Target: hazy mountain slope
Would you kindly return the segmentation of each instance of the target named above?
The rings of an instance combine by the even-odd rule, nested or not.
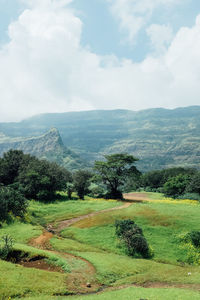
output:
[[[195,107],[179,108],[173,110],[161,109],[150,109],[136,112],[125,110],[101,111],[75,112],[56,114],[44,114],[33,117],[18,123],[0,123],[0,132],[10,136],[28,136],[39,135],[50,129],[52,126],[58,128],[62,138],[63,143],[79,154],[89,162],[102,158],[102,154],[106,153],[121,152],[128,152],[140,158],[141,159],[138,165],[142,170],[147,170],[177,165],[192,166],[200,167],[200,106]]]
[[[23,138],[17,137],[19,138],[14,138],[8,137],[0,133],[0,156],[2,156],[4,152],[9,151],[7,150],[14,149],[21,150],[25,153],[28,153],[36,156],[42,159],[47,159],[58,163],[62,165],[71,170],[79,168],[83,166],[83,162],[81,160],[78,155],[77,155],[66,147],[64,145],[57,129],[53,128],[46,133],[40,136],[36,137]]]

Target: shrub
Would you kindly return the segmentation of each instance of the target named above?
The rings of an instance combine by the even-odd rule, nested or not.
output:
[[[141,228],[131,220],[129,219],[127,220],[117,220],[115,224],[117,237],[124,243],[126,250],[127,254],[131,256],[138,255],[138,254],[143,257],[145,258],[149,258],[153,256],[153,254],[149,247],[149,246],[144,236]]]
[[[0,258],[5,260],[7,257],[9,253],[13,248],[13,244],[14,242],[11,236],[7,235],[5,235],[1,237],[0,244]]]
[[[188,233],[187,233],[185,237],[185,241],[190,242],[191,242],[193,246],[198,247],[200,247],[200,231],[192,231]]]

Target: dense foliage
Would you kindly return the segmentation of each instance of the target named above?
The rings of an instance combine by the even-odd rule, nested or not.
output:
[[[151,255],[149,247],[147,242],[143,234],[143,232],[141,228],[131,220],[129,219],[127,220],[120,220],[116,221],[115,225],[116,229],[116,234],[119,239],[123,242],[126,248],[127,254],[131,256],[138,255],[138,254],[145,258],[149,258]]]
[[[127,179],[128,178],[132,176],[139,175],[140,173],[137,169],[134,164],[138,159],[137,159],[131,155],[120,153],[119,154],[105,155],[105,161],[96,161],[94,165],[94,169],[97,173],[97,178],[101,181],[106,185],[108,194],[107,195],[108,198],[118,199],[122,199],[123,197],[122,193],[122,189]]]
[[[11,185],[16,184],[18,187],[18,194],[19,192],[19,187],[27,199],[48,200],[54,197],[56,191],[61,190],[65,190],[67,182],[72,181],[71,174],[67,170],[59,166],[55,163],[51,163],[44,160],[40,160],[33,156],[25,154],[21,151],[17,150],[11,150],[4,154],[3,158],[0,158],[0,183],[7,187],[6,193],[11,193]],[[6,194],[5,193],[4,189],[2,189],[2,193]],[[17,193],[15,190],[13,193]]]
[[[26,199],[20,191],[10,186],[1,186],[0,189],[0,222],[3,222],[8,220],[9,219],[11,215],[16,216],[23,217],[23,216],[26,211],[27,205],[27,201]]]
[[[84,197],[88,192],[89,194],[90,179],[92,176],[91,172],[90,172],[87,170],[77,170],[73,175],[73,179],[74,189],[77,193],[80,199],[84,199]]]
[[[196,169],[177,167],[179,168],[173,168],[158,170],[153,171],[142,174],[138,182],[137,183],[137,187],[143,188],[147,191],[159,192],[163,192],[166,196],[170,197],[177,198],[185,197],[191,199],[199,199],[200,195],[200,172]]]
[[[192,231],[188,233],[187,234],[185,237],[185,241],[189,242],[187,241],[191,242],[193,246],[199,248],[200,246],[200,231]]]

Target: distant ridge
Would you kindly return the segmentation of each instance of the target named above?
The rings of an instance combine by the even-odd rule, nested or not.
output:
[[[40,136],[34,137],[30,137],[26,138],[22,137],[13,138],[5,136],[4,134],[0,134],[0,156],[2,156],[4,152],[6,152],[11,149],[22,150],[24,153],[33,155],[42,159],[48,159],[49,161],[53,161],[58,163],[63,166],[71,170],[79,168],[83,166],[83,162],[81,160],[78,155],[77,155],[71,150],[64,146],[63,142],[58,130],[56,128],[52,128],[46,133]]]
[[[71,149],[90,164],[97,159],[102,159],[103,155],[107,153],[127,152],[139,158],[138,167],[143,171],[168,167],[176,166],[195,167],[200,168],[200,106],[187,107],[172,109],[156,108],[139,111],[121,110],[103,110],[44,114],[35,116],[17,123],[0,123],[0,132],[5,135],[15,138],[21,136],[25,137],[36,136],[40,136],[54,126],[58,129],[64,145]]]

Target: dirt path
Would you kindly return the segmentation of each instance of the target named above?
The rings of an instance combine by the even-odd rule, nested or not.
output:
[[[57,224],[53,229],[56,232],[54,233],[59,233],[64,229],[81,220],[91,217],[96,216],[96,215],[111,211],[120,210],[128,207],[133,204],[131,203],[127,202],[121,206],[116,207],[99,211],[98,211],[84,215],[74,218],[67,220],[62,221]]]
[[[71,269],[71,273],[67,274],[66,281],[67,290],[73,293],[78,294],[93,294],[100,293],[104,291],[109,291],[127,288],[130,287],[158,288],[175,288],[190,289],[200,291],[200,284],[189,284],[157,282],[147,282],[143,284],[125,284],[117,287],[109,287],[103,286],[97,281],[96,276],[96,270],[94,266],[88,261],[78,256],[68,253],[61,252],[50,250],[51,246],[49,242],[54,235],[53,233],[44,230],[43,234],[36,238],[31,241],[30,244],[35,247],[41,248],[55,254],[61,256],[66,259]],[[107,212],[112,211],[128,208],[133,203],[127,202],[121,206],[116,207],[95,212],[67,220],[59,222],[55,228],[53,228],[55,234],[59,234],[62,230],[81,220],[100,214]],[[144,194],[138,193],[132,193],[130,194],[125,194],[124,197],[128,200],[136,201],[140,202],[144,201],[148,201],[148,197]]]
[[[71,269],[71,273],[68,274],[66,283],[68,291],[75,293],[81,293],[85,294],[89,293],[96,292],[101,288],[101,284],[97,282],[96,275],[96,270],[94,266],[88,261],[83,258],[73,255],[69,253],[65,253],[51,250],[51,246],[49,242],[50,240],[56,233],[59,234],[61,230],[62,230],[79,221],[92,216],[106,212],[110,211],[123,209],[129,207],[132,203],[126,203],[121,206],[103,210],[84,215],[68,220],[63,221],[59,222],[55,229],[51,227],[54,233],[44,230],[42,234],[38,237],[30,241],[30,244],[35,247],[43,249],[50,252],[61,256],[66,259]]]
[[[131,200],[137,202],[149,201],[150,200],[148,195],[145,193],[139,193],[136,192],[132,193],[127,193],[123,194],[124,199],[127,200]]]
[[[44,231],[42,235],[30,241],[30,244],[35,247],[42,249],[62,257],[66,259],[71,271],[66,277],[66,284],[68,292],[85,294],[93,292],[97,292],[101,286],[98,282],[96,278],[96,270],[92,264],[88,261],[83,258],[77,256],[69,253],[59,252],[60,251],[49,250],[52,248],[49,242],[54,235],[48,231]],[[45,269],[41,263],[41,269],[49,271],[47,267]],[[34,266],[31,267],[36,267],[40,269],[40,265]],[[64,272],[58,268],[57,269],[58,272]],[[23,266],[27,267],[26,265]]]

